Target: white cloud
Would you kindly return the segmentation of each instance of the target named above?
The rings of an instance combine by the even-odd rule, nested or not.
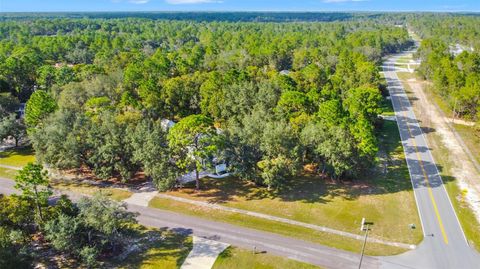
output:
[[[176,5],[179,4],[193,4],[210,3],[223,3],[223,0],[166,0],[167,3]]]
[[[130,3],[137,4],[145,4],[149,2],[151,0],[129,0]]]

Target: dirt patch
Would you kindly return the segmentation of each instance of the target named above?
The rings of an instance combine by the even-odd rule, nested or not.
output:
[[[449,118],[445,119],[454,124],[458,124],[468,126],[474,126],[476,122],[468,121],[461,119],[453,118],[455,119]]]

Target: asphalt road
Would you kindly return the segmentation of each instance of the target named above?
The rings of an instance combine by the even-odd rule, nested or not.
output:
[[[326,268],[358,268],[359,258],[359,254],[332,248],[317,244],[266,232],[241,227],[224,223],[212,221],[167,211],[135,205],[127,204],[130,211],[138,213],[137,219],[140,224],[152,227],[173,229],[178,232],[192,234],[197,236],[228,243],[232,245],[248,249],[255,247],[257,251],[265,251],[267,253],[300,261],[320,266]],[[0,193],[7,194],[12,194],[16,192],[13,186],[13,181],[0,178]],[[377,258],[366,256],[362,263],[362,268],[379,268],[383,262]],[[61,192],[70,196],[71,199],[75,201],[79,199],[81,195],[69,192]]]
[[[437,166],[434,161],[426,140],[413,111],[412,107],[403,87],[396,74],[394,64],[397,59],[406,53],[390,57],[384,64],[383,69],[394,108],[402,142],[406,157],[424,234],[424,241],[413,251],[394,257],[383,258],[382,260],[389,261],[396,264],[401,268],[456,268],[461,269],[480,268],[480,255],[469,246],[445,188]]]

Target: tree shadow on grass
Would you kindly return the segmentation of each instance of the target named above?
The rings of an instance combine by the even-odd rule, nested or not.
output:
[[[232,257],[232,248],[234,247],[230,246],[228,247],[224,250],[224,251],[219,254],[218,258],[219,260],[226,259]]]
[[[35,154],[33,150],[32,146],[18,146],[18,147],[6,149],[5,151],[0,151],[0,158],[4,158],[9,157],[13,155],[26,156],[30,156]]]
[[[230,177],[222,179],[213,179],[208,177],[201,179],[201,191],[196,192],[194,185],[186,185],[181,189],[179,191],[193,196],[206,199],[209,203],[223,203],[235,200],[235,197],[244,197],[248,195],[252,190],[255,184],[241,180],[235,177]]]

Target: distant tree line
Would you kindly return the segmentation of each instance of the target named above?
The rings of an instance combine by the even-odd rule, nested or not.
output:
[[[209,22],[219,21],[228,22],[324,22],[354,20],[362,20],[376,18],[385,16],[385,14],[376,12],[351,13],[349,12],[56,12],[52,13],[46,12],[38,12],[34,13],[0,13],[2,16],[0,20],[30,20],[36,18],[46,18],[50,19],[57,18],[74,18],[105,19],[140,18],[158,20],[181,20],[186,21]]]
[[[421,17],[412,21],[412,25],[421,36],[425,37],[422,42],[416,56],[422,61],[419,70],[420,74],[425,78],[433,82],[432,89],[436,91],[446,102],[455,114],[456,117],[461,117],[469,120],[480,121],[480,30],[478,26],[480,23],[480,17],[474,16],[466,16],[462,17],[442,15]],[[453,51],[457,49],[457,44],[463,51],[457,55]]]

